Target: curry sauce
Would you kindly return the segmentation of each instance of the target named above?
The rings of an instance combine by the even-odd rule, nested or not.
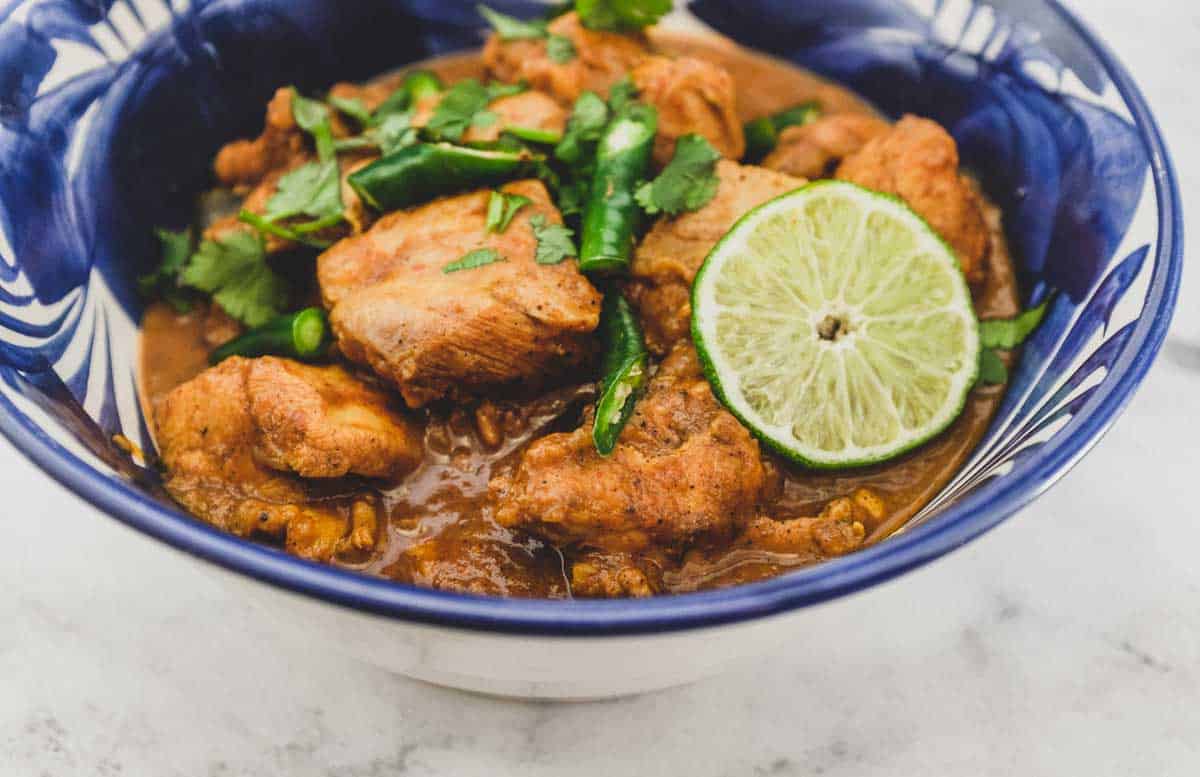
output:
[[[372,546],[347,549],[331,557],[334,565],[409,583],[484,594],[559,598],[572,596],[694,591],[760,579],[823,560],[823,553],[790,553],[732,542],[702,543],[688,548],[559,546],[496,522],[488,482],[511,473],[531,441],[580,427],[596,394],[590,372],[576,370],[577,383],[558,381],[530,395],[517,393],[464,402],[431,402],[417,411],[402,410],[423,426],[423,457],[416,469],[400,477],[344,480],[336,493],[313,497],[348,515],[366,503],[378,517]],[[819,515],[834,500],[866,490],[875,495],[881,508],[861,512],[866,544],[885,539],[928,503],[963,464],[986,431],[1002,397],[1004,387],[979,387],[971,394],[963,414],[941,436],[899,459],[864,469],[835,472],[804,471],[768,453],[762,453],[766,484],[757,514],[778,520]],[[810,73],[714,37],[655,32],[652,41],[661,50],[705,59],[727,69],[737,86],[741,118],[750,119],[813,99],[832,111],[869,114],[873,109],[857,96]],[[214,345],[228,338],[230,323],[220,312],[202,306],[182,315],[161,302],[148,308],[143,321],[140,378],[145,416],[151,420],[169,392],[200,374]],[[981,317],[1008,317],[1020,311],[1016,283],[997,208],[984,207],[991,242],[985,283],[975,287],[975,305]],[[420,64],[451,82],[484,74],[479,54],[452,55]],[[627,570],[639,571],[619,584],[607,582],[580,591],[581,580],[617,579]],[[358,377],[374,386],[375,381],[362,370]],[[612,576],[592,574],[611,569]]]

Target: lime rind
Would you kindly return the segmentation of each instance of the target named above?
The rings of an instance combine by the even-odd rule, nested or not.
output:
[[[970,291],[953,250],[903,200],[846,182],[820,180],[766,202],[744,215],[712,250],[695,278],[692,291],[692,335],[706,374],[718,398],[772,450],[811,468],[838,469],[876,464],[908,452],[939,434],[961,414],[978,373],[979,337]],[[854,331],[834,341],[819,340],[815,327],[833,309],[855,324]]]

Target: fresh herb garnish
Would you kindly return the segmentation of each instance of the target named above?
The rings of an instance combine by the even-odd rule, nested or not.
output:
[[[672,9],[672,0],[576,0],[576,10],[583,24],[592,29],[614,31],[625,31],[636,30],[656,23]]]
[[[978,383],[992,385],[1002,384],[1008,382],[1008,371],[998,352],[1000,350],[1010,350],[1021,345],[1041,323],[1048,308],[1050,297],[1036,307],[1028,309],[1011,319],[996,319],[979,322],[979,332],[982,349],[980,355]]]
[[[471,126],[491,126],[498,118],[486,108],[495,99],[524,91],[524,87],[517,85],[504,85],[494,84],[485,86],[475,79],[467,79],[456,84],[445,92],[425,127],[425,131],[436,138],[458,142]]]
[[[281,313],[289,298],[289,290],[286,281],[274,272],[267,263],[264,242],[259,234],[240,229],[232,231],[215,241],[205,240],[191,257],[180,277],[181,283],[212,295],[214,301],[232,317],[251,327],[260,326]]]
[[[459,141],[465,133],[474,123],[478,114],[485,111],[490,100],[486,89],[476,79],[468,79],[458,83],[446,91],[425,127],[426,131],[438,137],[453,141]]]
[[[519,210],[532,202],[530,198],[517,194],[512,194],[500,191],[491,191],[487,208],[486,225],[487,232],[500,233],[505,231]]]
[[[545,20],[523,20],[494,10],[485,5],[480,4],[476,7],[479,13],[495,31],[502,41],[540,39],[547,36],[546,24]]]
[[[576,50],[574,44],[569,38],[559,35],[550,35],[547,40],[546,47],[547,56],[553,62],[557,64],[565,64],[573,60],[576,55]]]
[[[335,158],[327,161],[306,164],[287,173],[279,179],[276,191],[267,204],[264,216],[267,220],[276,223],[295,216],[304,215],[323,221],[341,215],[343,208],[340,189],[340,172]]]
[[[373,129],[372,136],[382,155],[385,156],[405,147],[415,144],[418,140],[418,130],[411,125],[412,111],[405,111],[390,114],[382,118]]]
[[[243,212],[240,219],[263,231],[291,240],[309,242],[303,235],[337,224],[342,220],[344,209],[341,197],[340,172],[336,156],[337,148],[333,135],[329,107],[323,103],[305,98],[293,89],[292,94],[293,115],[298,125],[313,137],[319,160],[304,165],[282,176],[262,215]],[[312,220],[305,223],[284,226],[281,222],[299,216],[307,216]]]
[[[507,84],[493,81],[487,84],[485,88],[490,102],[501,98],[516,95],[528,91],[528,86],[523,83]]]
[[[1024,311],[1014,318],[982,321],[979,325],[981,344],[987,348],[1011,349],[1018,346],[1039,326],[1045,315],[1049,302],[1049,297],[1039,305]]]
[[[605,102],[594,92],[584,91],[576,101],[562,140],[555,149],[555,156],[564,163],[574,165],[591,157],[608,121],[609,111]]]
[[[179,313],[186,313],[192,308],[191,302],[179,285],[179,277],[192,253],[192,234],[190,230],[175,232],[159,228],[156,233],[161,245],[161,261],[152,271],[138,277],[137,286],[140,293],[146,299],[161,298],[169,304]]]
[[[980,352],[977,382],[986,385],[999,385],[1008,382],[1008,370],[1004,362],[996,351],[990,348],[984,348]]]
[[[596,148],[611,115],[606,102],[594,92],[585,91],[577,99],[562,138],[555,148],[554,157],[565,166],[562,176],[556,176],[553,187],[558,207],[564,216],[573,216],[581,213],[590,185],[595,159]]]
[[[332,127],[330,120],[329,108],[323,103],[303,97],[293,86],[292,91],[292,110],[293,116],[298,126],[313,137],[319,159],[329,159],[334,155]]]
[[[494,263],[505,261],[504,257],[493,248],[479,248],[467,253],[461,258],[444,266],[442,272],[448,274],[454,272],[481,267]]]
[[[548,265],[557,264],[570,257],[576,256],[577,252],[573,240],[573,230],[561,224],[549,223],[544,215],[539,213],[530,218],[531,227],[537,242],[535,259],[538,264]]]
[[[626,75],[609,89],[608,107],[611,113],[615,115],[623,111],[636,100],[639,90],[630,76]]]
[[[360,98],[345,98],[331,95],[328,99],[328,104],[343,114],[353,119],[365,127],[371,125],[373,117],[372,113]]]
[[[720,183],[714,169],[721,156],[706,139],[697,134],[689,134],[678,138],[673,158],[656,179],[640,187],[635,196],[647,214],[666,213],[672,215],[699,210],[715,196]]]

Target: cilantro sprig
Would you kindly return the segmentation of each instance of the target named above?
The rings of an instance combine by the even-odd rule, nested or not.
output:
[[[274,272],[267,262],[265,247],[259,234],[247,230],[239,229],[230,231],[217,240],[203,240],[196,252],[191,255],[179,278],[181,284],[208,293],[229,315],[250,327],[260,326],[281,313],[286,306],[289,296],[289,287],[286,280]]]
[[[484,127],[494,125],[499,118],[487,109],[490,103],[499,98],[518,94],[526,89],[520,85],[491,84],[485,86],[475,79],[465,79],[444,92],[443,96],[424,128],[424,132],[437,140],[459,142],[470,127]]]
[[[532,202],[528,197],[517,194],[512,194],[500,191],[492,191],[490,195],[486,215],[486,228],[488,232],[502,233],[506,230],[518,211]]]
[[[584,91],[576,101],[566,127],[563,138],[555,148],[555,157],[567,164],[577,164],[594,155],[595,147],[599,140],[609,119],[609,111],[605,101],[594,92]]]
[[[981,347],[978,378],[978,383],[985,385],[997,385],[1007,383],[1009,377],[1007,366],[998,351],[1016,349],[1034,332],[1044,319],[1052,297],[1048,297],[1042,303],[1021,313],[1017,316],[1009,319],[996,319],[979,322],[979,331]]]
[[[543,19],[524,20],[495,10],[485,5],[481,4],[476,6],[478,12],[492,27],[501,40],[509,41],[518,40],[533,40],[547,38],[547,22]]]
[[[573,239],[574,231],[562,224],[549,223],[544,215],[539,213],[531,217],[530,222],[531,228],[537,241],[535,260],[537,264],[548,265],[557,264],[578,254]]]
[[[560,35],[550,35],[547,39],[546,52],[549,59],[556,64],[565,64],[570,62],[576,57],[577,53],[575,46],[571,39]]]
[[[721,156],[706,139],[697,134],[687,134],[678,139],[673,158],[656,179],[641,186],[636,194],[636,199],[648,214],[666,213],[673,216],[698,210],[712,200],[718,190],[719,182],[715,169]]]
[[[578,0],[575,4],[576,10],[583,24],[592,29],[623,32],[634,31],[656,23],[672,9],[672,0]]]
[[[180,286],[179,277],[185,268],[192,252],[192,233],[190,229],[177,232],[159,228],[155,233],[160,243],[161,253],[160,261],[151,271],[138,277],[136,286],[144,299],[161,298],[173,307],[178,313],[186,313],[193,307],[186,293]]]
[[[443,266],[442,271],[446,274],[481,267],[506,260],[495,248],[479,248],[469,252],[459,259]]]
[[[307,163],[287,173],[280,178],[275,192],[268,201],[263,215],[243,210],[238,218],[262,232],[321,248],[328,244],[309,236],[313,233],[340,223],[344,217],[336,143],[333,135],[330,108],[324,103],[304,97],[292,88],[292,112],[297,125],[312,137],[317,153],[317,161]],[[306,216],[307,222],[288,224],[283,222]]]

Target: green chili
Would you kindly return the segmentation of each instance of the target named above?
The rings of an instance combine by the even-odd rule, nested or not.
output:
[[[765,117],[748,122],[744,127],[746,142],[746,152],[743,160],[752,163],[759,162],[776,147],[781,132],[788,127],[806,125],[820,117],[821,111],[819,104],[813,100]]]
[[[254,357],[268,355],[275,355],[306,361],[317,359],[325,355],[331,342],[331,334],[325,312],[321,308],[311,307],[295,313],[278,316],[265,324],[249,331],[213,351],[208,360],[215,365],[232,356]]]
[[[470,189],[494,186],[532,172],[537,158],[526,151],[479,150],[445,143],[410,145],[378,160],[349,176],[348,181],[364,202],[377,210],[386,211],[409,207],[442,196]]]
[[[586,272],[613,273],[627,270],[630,260],[630,254],[641,216],[641,210],[635,198],[636,189],[647,176],[657,124],[657,114],[653,107],[634,103],[618,114],[605,130],[596,152],[596,164],[583,216],[580,269]]]
[[[593,428],[593,441],[597,451],[603,456],[611,455],[622,430],[629,420],[636,404],[648,380],[648,357],[642,333],[636,317],[624,296],[619,291],[611,291],[606,296],[602,307],[600,327],[604,348],[600,397],[597,404]]]

